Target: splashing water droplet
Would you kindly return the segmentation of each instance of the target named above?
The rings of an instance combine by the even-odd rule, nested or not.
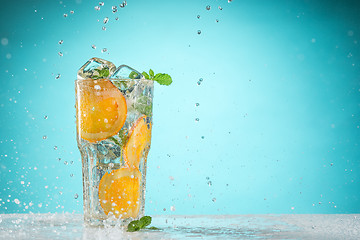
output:
[[[212,201],[215,202],[216,202],[216,198],[212,198]]]
[[[175,206],[170,206],[170,210],[173,211],[175,211],[175,209],[176,211]]]
[[[70,14],[74,14],[74,11],[72,10],[71,9]]]
[[[75,200],[76,199],[80,196],[76,193],[75,195],[74,195]]]
[[[44,119],[48,119],[48,116],[46,115],[45,114]]]
[[[63,40],[61,40],[57,43],[61,45],[63,42]]]
[[[94,49],[96,49],[96,45],[94,45],[90,46]]]
[[[201,34],[201,30],[199,30],[196,32],[200,35]]]
[[[59,57],[60,56],[63,56],[63,53],[62,52],[58,52]]]
[[[63,15],[65,18],[69,15],[65,13]]]
[[[206,137],[202,136],[200,137],[203,139]]]
[[[64,193],[61,191],[58,193],[61,195]]]
[[[107,48],[103,48],[102,50],[103,54],[105,52],[107,52]]]
[[[68,162],[66,161],[64,161],[64,165],[68,165]]]
[[[103,25],[102,30],[104,30],[105,32],[106,28],[105,25],[104,27]]]
[[[55,78],[55,79],[59,79],[61,76],[61,74],[57,74]]]
[[[208,186],[212,186],[212,182],[210,181],[207,182]]]
[[[195,121],[198,122],[199,122],[199,118],[195,118]]]
[[[99,6],[104,6],[104,2],[99,2]]]
[[[231,3],[232,1],[233,0],[228,0],[228,3]]]
[[[220,5],[218,8],[219,10],[223,10],[223,9]]]
[[[105,17],[103,21],[104,25],[105,24],[108,22],[109,18],[107,17]]]
[[[95,6],[94,9],[98,11],[100,10],[100,7],[99,6]]]
[[[14,201],[16,204],[20,204],[20,201],[18,199],[14,199]]]
[[[197,107],[201,104],[198,103],[196,103],[195,106]]]
[[[45,135],[44,134],[43,139],[47,139],[47,136]]]
[[[115,18],[116,22],[119,18],[117,17]]]
[[[112,12],[115,13],[117,12],[117,6],[112,6]]]
[[[54,150],[57,150],[59,148],[56,146],[54,146]]]
[[[206,7],[206,10],[210,10],[211,8],[210,4],[209,6],[208,4]]]
[[[217,24],[219,21],[217,18],[216,20]]]
[[[58,161],[61,161],[61,158],[58,158]]]
[[[75,175],[71,173],[70,176],[71,177],[73,177]]]
[[[200,19],[200,15],[197,15],[197,18]]]

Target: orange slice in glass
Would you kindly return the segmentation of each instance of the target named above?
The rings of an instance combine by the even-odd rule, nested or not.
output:
[[[139,170],[135,169],[124,168],[120,168],[104,175],[100,181],[99,188],[99,200],[102,207],[106,215],[110,215],[108,214],[111,213],[117,218],[130,218],[128,217],[136,218],[139,212],[140,206],[140,188],[141,174]]]
[[[125,98],[118,88],[113,85],[109,80],[103,79],[94,80],[91,79],[79,81],[77,85],[78,89],[77,104],[78,111],[77,112],[77,121],[80,137],[91,142],[103,140],[116,134],[120,131],[125,122],[127,114],[127,107]]]
[[[150,148],[151,138],[151,130],[152,126],[150,120],[150,118],[146,116],[142,116],[136,121],[132,127],[129,132],[129,138],[124,148],[124,159],[128,167],[133,168],[139,168],[139,164],[142,156],[146,159],[148,152]]]

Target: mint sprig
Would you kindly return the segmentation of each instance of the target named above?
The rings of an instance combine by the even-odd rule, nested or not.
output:
[[[95,70],[98,74],[99,75],[94,75],[90,78],[97,80],[95,79],[107,78],[110,74],[109,68],[108,67],[104,67],[101,69],[94,69],[94,72]]]
[[[147,226],[151,224],[152,218],[149,216],[144,216],[138,220],[131,221],[128,225],[127,230],[129,232],[133,232],[138,231],[142,229],[157,230],[161,230],[155,227],[148,227],[147,229]]]
[[[151,68],[149,71],[149,73],[143,72],[142,73],[143,76],[147,79],[157,81],[160,85],[164,85],[168,86],[172,83],[172,79],[170,75],[168,74],[162,73],[154,74],[154,72]]]

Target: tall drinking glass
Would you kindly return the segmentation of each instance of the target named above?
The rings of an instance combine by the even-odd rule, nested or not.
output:
[[[75,81],[76,103],[77,143],[81,154],[82,162],[83,186],[84,216],[85,222],[91,225],[101,225],[105,224],[116,225],[124,225],[134,219],[138,219],[144,215],[146,172],[147,155],[150,149],[152,122],[153,81],[141,79],[79,79]]]

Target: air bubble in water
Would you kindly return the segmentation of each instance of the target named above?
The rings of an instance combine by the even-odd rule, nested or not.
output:
[[[57,43],[61,45],[63,42],[63,40],[61,40]]]
[[[96,49],[96,45],[94,45],[90,46],[94,49]]]
[[[201,34],[201,30],[199,30],[196,32],[200,35]]]
[[[208,4],[206,7],[206,10],[210,10],[211,8],[210,4],[209,6]]]
[[[108,22],[109,18],[107,17],[105,17],[103,21],[104,25],[105,24]]]
[[[57,74],[55,78],[55,79],[59,79],[61,76],[61,74]]]
[[[60,56],[63,56],[63,53],[62,52],[58,52],[59,57]]]
[[[74,197],[76,199],[80,196],[77,194],[75,194]]]

